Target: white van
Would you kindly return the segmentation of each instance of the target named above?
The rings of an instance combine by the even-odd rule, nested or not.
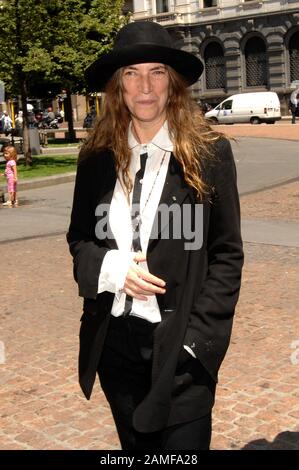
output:
[[[265,122],[269,124],[274,124],[276,121],[281,119],[280,103],[278,96],[275,92],[256,92],[252,93],[245,93],[233,95],[223,101],[213,109],[204,114],[213,124],[223,124],[244,123],[259,124]]]

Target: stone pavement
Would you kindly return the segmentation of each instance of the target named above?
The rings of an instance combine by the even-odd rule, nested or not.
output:
[[[216,129],[227,134],[230,137],[236,138],[242,136],[263,138],[282,139],[292,140],[299,141],[299,121],[297,118],[296,124],[292,125],[289,121],[284,120],[276,122],[274,125],[263,124],[257,125],[245,124],[223,125],[216,126]]]
[[[10,210],[0,205],[0,242],[8,240],[12,241],[26,237],[39,236],[46,236],[52,234],[64,233],[67,228],[70,214],[74,180],[74,174],[69,174],[31,180],[24,180],[19,183],[19,210]],[[240,137],[237,142],[232,142],[238,174],[238,181],[239,191],[242,196],[267,188],[281,186],[287,182],[295,182],[299,175],[298,142],[260,138],[252,138]],[[283,244],[287,246],[299,246],[298,236],[299,223],[295,221],[279,220],[268,221],[262,218],[258,219],[251,216],[249,221],[245,216],[242,220],[243,237],[245,241],[262,243]],[[273,208],[280,199],[279,190],[274,193]]]
[[[5,354],[0,365],[0,414],[1,420],[0,449],[119,449],[119,443],[108,406],[99,386],[96,386],[90,402],[84,399],[77,382],[77,357],[79,320],[81,313],[81,304],[72,276],[72,264],[63,235],[52,236],[0,244],[0,267],[2,275],[2,285],[0,315],[1,321],[0,338]],[[245,242],[245,263],[242,289],[235,320],[231,344],[221,370],[214,415],[212,449],[299,449],[299,381],[298,248]],[[298,220],[299,182],[281,187],[241,197],[242,211],[246,216],[268,220]]]
[[[111,450],[120,448],[109,408],[99,386],[95,387],[91,401],[85,401],[77,382],[77,361],[79,321],[81,314],[81,304],[72,276],[72,265],[64,235],[57,235],[0,243],[0,269],[2,280],[0,312],[0,419],[0,449],[80,449]],[[221,369],[214,413],[212,449],[299,449],[299,337],[298,246],[285,246],[283,239],[272,244],[277,234],[271,238],[245,243],[245,262],[241,294],[236,314],[230,347]],[[255,227],[265,224],[299,223],[299,181],[292,181],[287,184],[240,197],[243,218]],[[62,228],[67,207],[61,206],[60,189],[58,185],[56,198],[52,200],[53,210],[58,211]],[[279,138],[290,138],[286,130],[292,126],[282,123],[279,128]],[[262,125],[249,127],[267,133],[269,128],[276,133],[277,126]],[[43,200],[35,210],[41,215]],[[238,126],[240,134],[246,133],[245,126]],[[299,123],[290,130],[295,136],[295,128],[299,132]],[[224,126],[226,131],[237,126]]]

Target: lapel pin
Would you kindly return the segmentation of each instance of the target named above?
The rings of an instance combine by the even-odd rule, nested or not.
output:
[[[176,196],[172,196],[172,200],[175,201],[176,201]]]

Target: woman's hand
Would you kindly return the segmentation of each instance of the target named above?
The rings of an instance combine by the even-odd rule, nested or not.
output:
[[[148,296],[158,294],[165,294],[166,290],[165,288],[165,282],[161,279],[151,274],[147,271],[141,268],[138,263],[146,260],[146,256],[141,253],[137,253],[128,271],[125,281],[123,291],[130,296],[137,299],[146,301]]]

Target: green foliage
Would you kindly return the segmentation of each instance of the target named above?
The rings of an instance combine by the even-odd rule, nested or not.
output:
[[[109,49],[118,30],[127,20],[121,13],[123,5],[123,0],[0,0],[0,80],[4,81],[8,93],[14,96],[20,94],[21,83],[25,81],[30,94],[34,94],[37,85],[40,94],[50,88],[67,88],[72,92],[84,92],[85,87],[84,78],[84,69],[101,54]]]
[[[6,90],[15,95],[19,91],[21,78],[30,76],[30,72],[42,72],[45,76],[45,71],[51,70],[51,58],[46,46],[50,38],[50,33],[44,26],[47,11],[46,6],[48,1],[24,0],[2,0],[2,7],[0,17],[0,78],[6,83]]]

